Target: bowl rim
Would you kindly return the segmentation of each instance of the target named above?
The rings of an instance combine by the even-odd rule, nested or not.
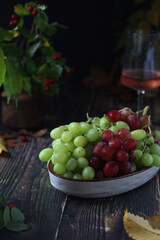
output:
[[[105,182],[112,180],[114,181],[119,180],[121,179],[130,177],[144,172],[154,167],[152,164],[150,167],[146,167],[140,170],[126,175],[120,176],[109,178],[93,179],[89,180],[85,179],[86,180],[82,179],[72,179],[66,178],[55,173],[53,171],[51,167],[53,165],[51,161],[52,160],[49,160],[48,164],[47,168],[48,166],[48,171],[54,176],[58,178],[66,181],[77,182],[102,182],[103,180],[103,182],[107,181]]]

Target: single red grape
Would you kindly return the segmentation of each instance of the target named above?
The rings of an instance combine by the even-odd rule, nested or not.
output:
[[[120,138],[114,137],[110,139],[108,143],[108,146],[112,148],[112,149],[116,151],[120,150],[122,146],[122,142]]]
[[[116,137],[120,138],[123,142],[125,140],[131,138],[131,134],[129,130],[125,128],[123,128],[119,129],[116,133]]]
[[[93,150],[93,154],[96,156],[100,157],[101,155],[101,153],[100,153],[103,146],[106,146],[106,143],[104,142],[98,142],[95,146]]]
[[[105,130],[102,135],[102,138],[107,144],[109,140],[113,137],[114,137],[114,133],[110,130]]]
[[[107,116],[111,122],[115,123],[116,122],[121,120],[121,117],[120,112],[119,112],[116,110],[110,110],[112,111],[108,112]]]
[[[135,115],[131,114],[133,115],[130,115],[128,116],[126,121],[128,124],[131,130],[135,130],[140,128],[141,127],[139,118]]]
[[[129,156],[128,152],[127,152],[124,150],[119,150],[116,155],[117,161],[120,162],[125,162],[129,160]]]
[[[104,146],[101,150],[101,158],[106,161],[110,161],[114,160],[116,155],[114,150],[108,146]]]
[[[149,119],[147,115],[142,115],[140,118],[140,127],[142,128],[147,125],[149,124]]]
[[[127,151],[128,152],[135,150],[136,146],[137,148],[137,144],[136,140],[132,139],[126,139],[123,143],[123,149]]]
[[[129,151],[129,160],[130,162],[134,162],[136,160],[136,156],[135,152],[131,151],[130,153]]]
[[[95,178],[96,178],[100,179],[105,177],[103,171],[104,170],[96,170],[95,173]]]
[[[121,120],[123,121],[127,121],[126,120],[129,115],[133,115],[132,114],[129,110],[125,109],[121,111],[120,112]]]
[[[89,166],[90,166],[96,170],[103,169],[103,167],[105,163],[101,158],[94,156],[90,158],[89,161]]]
[[[103,172],[105,176],[110,177],[114,177],[118,174],[119,168],[119,166],[117,162],[113,161],[110,161],[108,162],[104,165]]]
[[[119,163],[119,174],[121,175],[125,175],[130,173],[131,169],[131,164],[128,160],[127,162]]]

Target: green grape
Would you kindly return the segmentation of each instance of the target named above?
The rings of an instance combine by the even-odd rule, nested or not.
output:
[[[82,172],[82,177],[85,179],[93,179],[95,175],[95,172],[93,168],[89,166],[88,166],[84,168]]]
[[[155,130],[156,137],[155,138],[159,140],[160,140],[160,131],[159,130]]]
[[[66,128],[66,126],[59,126],[61,127],[54,128],[50,133],[50,137],[54,139],[57,139],[61,137],[61,135]]]
[[[87,143],[87,141],[86,137],[82,136],[77,136],[74,140],[74,145],[77,147],[85,147]]]
[[[146,144],[149,145],[153,144],[154,142],[154,138],[155,137],[151,136],[150,137],[146,139]]]
[[[61,139],[55,139],[57,140],[53,140],[52,142],[52,146],[53,150],[54,148],[57,144],[61,144],[61,142],[62,144]]]
[[[96,129],[91,129],[87,132],[86,137],[88,141],[89,142],[93,142],[97,140],[100,136],[99,135],[99,131]]]
[[[152,154],[153,161],[153,165],[157,167],[160,167],[160,156],[156,155],[157,154]]]
[[[122,128],[126,128],[126,129],[130,130],[130,128],[128,124],[122,121],[117,121],[115,125],[116,126],[118,130]]]
[[[55,144],[57,145],[54,147],[54,152],[56,153],[57,152],[61,152],[68,153],[68,147],[63,143],[59,144]]]
[[[65,144],[70,152],[72,153],[76,147],[75,146],[73,142],[74,141],[72,141],[65,143]]]
[[[115,134],[118,130],[117,126],[113,125],[108,129],[110,130]]]
[[[133,151],[136,155],[136,161],[135,159],[136,162],[140,160],[142,156],[142,151],[139,149],[137,149]]]
[[[73,171],[74,175],[76,173],[82,174],[82,169],[78,167],[76,167],[77,168]]]
[[[150,146],[150,150],[151,154],[155,154],[159,156],[160,156],[160,146],[157,144],[155,143]]]
[[[54,158],[56,162],[62,163],[66,163],[68,159],[68,154],[63,152],[56,152],[58,153],[54,153]]]
[[[86,122],[81,122],[80,124],[81,128],[81,132],[85,134],[86,133],[92,128],[91,124],[90,124]]]
[[[56,174],[61,175],[63,175],[66,171],[66,167],[64,163],[56,163],[53,168],[53,170]]]
[[[44,162],[45,162],[49,161],[52,155],[54,150],[51,148],[46,148],[42,150],[41,150],[39,154],[39,159]]]
[[[107,116],[103,116],[100,120],[99,124],[100,126],[100,128],[105,129],[107,129],[109,127],[110,123],[110,122]]]
[[[77,160],[75,158],[72,158],[68,159],[68,160],[66,164],[66,168],[70,171],[74,171],[72,170],[76,169],[77,165]]]
[[[54,152],[51,158],[51,161],[54,166],[57,162],[54,157],[55,153],[54,155]]]
[[[94,128],[99,127],[100,119],[99,117],[94,117],[91,122],[92,124],[93,129]]]
[[[67,171],[67,172],[63,174],[63,177],[71,179],[73,178],[73,173],[69,171]]]
[[[77,158],[82,157],[84,157],[86,153],[85,149],[82,147],[78,147],[74,149],[76,150],[73,151],[73,157]]]
[[[77,158],[77,167],[79,167],[81,169],[86,168],[84,167],[88,166],[89,162],[88,162],[87,158],[81,157],[79,158]]]
[[[145,152],[150,153],[150,147],[149,146],[145,146],[144,151]]]
[[[133,162],[131,162],[131,173],[136,171],[136,164]]]
[[[153,163],[153,158],[151,154],[149,153],[145,153],[147,152],[143,153],[142,158],[141,159],[144,166],[148,167],[152,165]]]
[[[83,179],[82,175],[80,173],[76,173],[73,175],[73,179]]]
[[[72,133],[77,133],[77,132],[81,131],[81,127],[80,123],[76,122],[71,122],[68,126],[68,130]]]
[[[76,133],[72,133],[72,139],[74,139],[78,136],[82,135],[82,131],[80,131]]]
[[[138,130],[131,131],[131,138],[137,141],[144,139],[146,136],[146,131],[142,129],[136,129]]]
[[[93,156],[93,150],[94,146],[92,145],[87,145],[85,148],[86,153],[85,156],[88,160],[89,159]]]
[[[72,133],[71,132],[67,130],[68,131],[64,131],[61,136],[61,139],[64,143],[69,142],[72,140]]]
[[[137,145],[136,149],[141,149],[139,150],[143,149],[145,144],[144,143],[141,139],[140,141],[137,141]]]

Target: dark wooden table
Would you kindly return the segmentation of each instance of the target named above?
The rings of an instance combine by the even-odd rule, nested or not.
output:
[[[22,210],[26,218],[25,223],[29,224],[29,229],[19,233],[11,232],[4,229],[0,230],[0,240],[50,240],[128,240],[130,239],[125,230],[123,224],[123,215],[126,208],[131,212],[135,214],[143,213],[148,216],[156,215],[160,213],[159,186],[159,174],[152,178],[149,182],[138,188],[129,192],[116,196],[93,199],[80,198],[67,195],[53,188],[50,184],[46,164],[41,162],[38,157],[40,150],[50,146],[52,141],[49,135],[49,129],[46,135],[38,138],[28,137],[28,142],[21,142],[21,146],[19,149],[13,148],[8,148],[9,152],[6,156],[0,155],[0,195],[5,194],[7,198],[8,204],[14,204]],[[4,130],[9,134],[19,137],[18,131],[0,126],[0,129]],[[73,120],[77,116],[72,116]]]

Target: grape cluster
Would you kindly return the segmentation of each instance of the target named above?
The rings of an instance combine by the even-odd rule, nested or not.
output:
[[[52,147],[43,149],[39,154],[39,159],[42,161],[47,162],[51,160],[53,167],[53,172],[66,178],[77,179],[89,179],[120,176],[128,174],[152,165],[160,167],[160,131],[151,129],[151,122],[150,117],[146,113],[146,108],[142,111],[135,113],[134,114],[130,108],[125,108],[121,110],[112,110],[100,118],[98,117],[90,118],[88,115],[88,120],[85,122],[71,122],[70,124],[57,127],[50,132],[50,136],[53,140],[52,143]]]

